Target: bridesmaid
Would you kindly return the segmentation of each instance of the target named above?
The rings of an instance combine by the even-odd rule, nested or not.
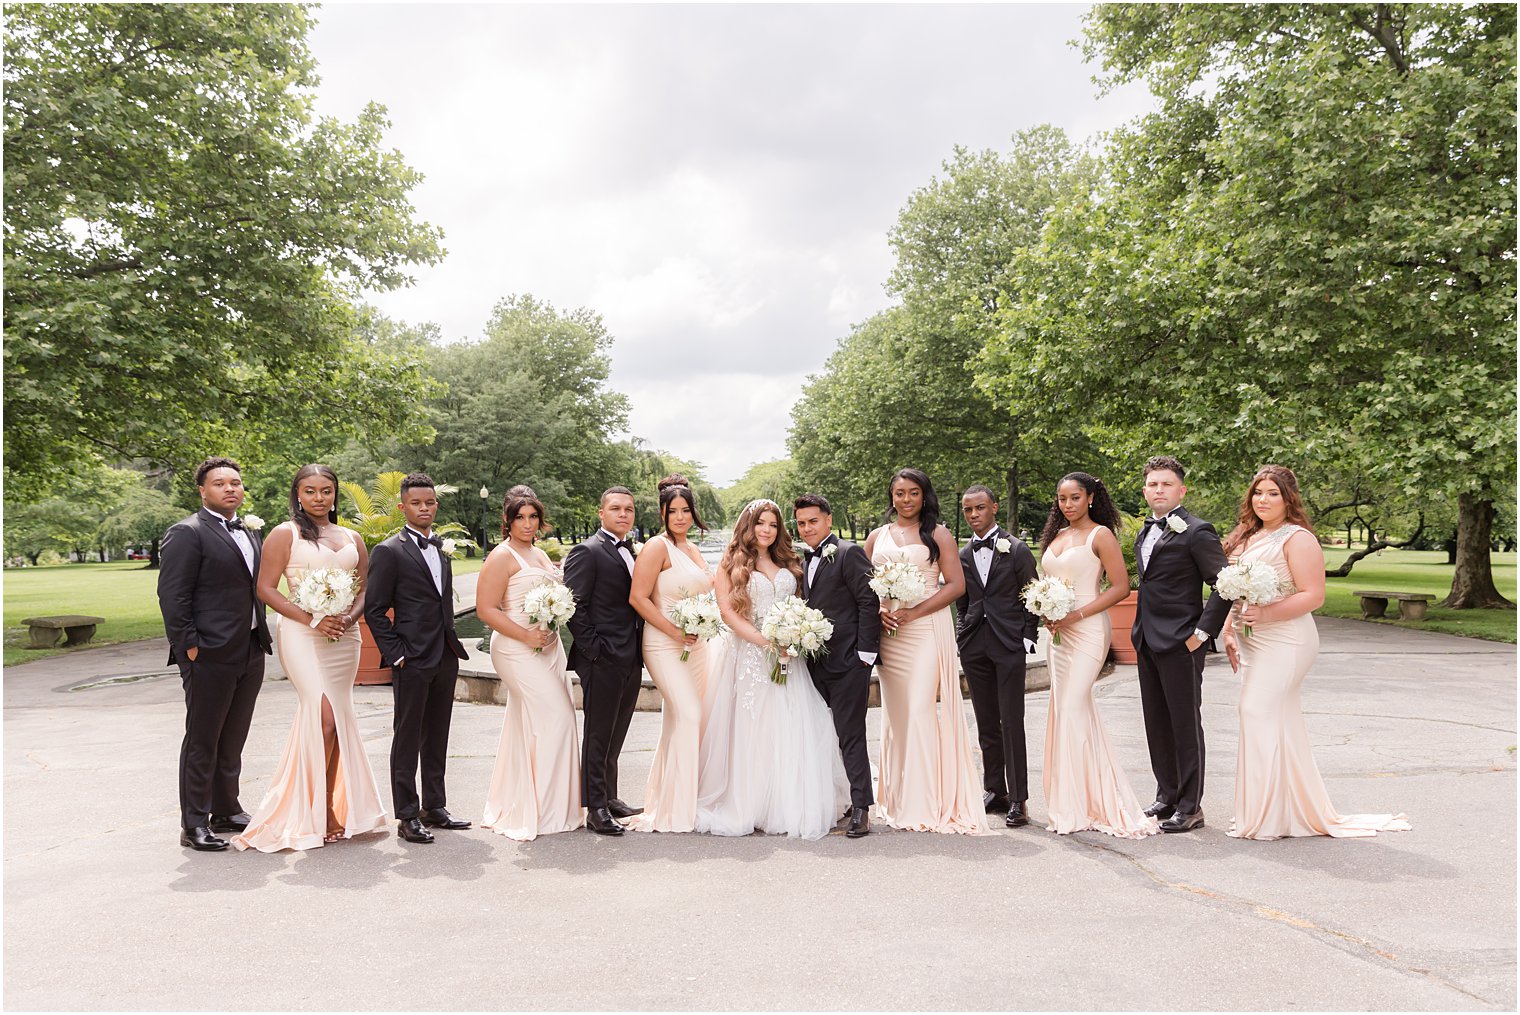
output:
[[[671,475],[659,482],[659,505],[665,532],[649,540],[636,559],[629,601],[646,622],[643,635],[643,660],[662,698],[662,727],[645,792],[644,814],[634,819],[632,827],[638,831],[689,832],[695,828],[699,769],[699,743],[708,659],[707,646],[694,635],[684,635],[666,613],[679,599],[712,591],[713,577],[703,558],[687,537],[691,528],[705,529],[696,511],[695,499],[684,476]],[[679,660],[683,649],[690,652],[686,662]]]
[[[560,579],[557,568],[533,541],[545,527],[544,507],[531,488],[517,485],[508,492],[502,512],[502,543],[487,556],[477,582],[477,615],[492,631],[490,660],[509,697],[483,817],[483,827],[520,841],[581,827],[585,820],[581,804],[576,716],[564,649],[557,633],[530,627],[523,606],[528,593],[540,584]]]
[[[892,634],[881,639],[879,675],[883,714],[882,753],[878,793],[880,811],[887,824],[901,829],[976,834],[989,831],[961,693],[954,627],[948,607],[964,593],[965,582],[955,539],[939,521],[939,505],[928,476],[916,468],[903,468],[889,482],[888,523],[869,534],[864,547],[874,567],[893,560],[905,560],[920,568],[925,578],[926,598],[894,612],[882,607],[882,627]]]
[[[1301,686],[1318,653],[1318,633],[1311,612],[1325,601],[1324,553],[1305,513],[1295,473],[1283,466],[1265,465],[1255,474],[1240,508],[1237,525],[1223,543],[1231,561],[1261,561],[1276,569],[1284,586],[1282,597],[1266,605],[1235,607],[1222,635],[1231,666],[1240,673],[1242,686],[1238,712],[1240,730],[1233,818],[1230,837],[1268,840],[1291,836],[1365,837],[1381,831],[1408,830],[1412,827],[1403,814],[1341,815],[1334,809],[1312,755],[1301,703]],[[1247,624],[1252,628],[1250,637],[1237,637],[1236,628]]]
[[[246,829],[232,840],[238,850],[306,849],[385,827],[388,820],[358,727],[352,703],[352,688],[358,667],[360,636],[355,624],[363,609],[363,587],[368,567],[368,552],[357,533],[337,524],[338,480],[326,465],[312,464],[300,469],[293,480],[289,500],[291,520],[277,527],[265,541],[257,583],[257,596],[279,614],[275,644],[280,663],[297,694],[297,708],[289,739],[269,789]],[[346,612],[311,625],[314,618],[277,589],[281,576],[292,590],[308,571],[321,568],[342,568],[356,572],[361,592]]]
[[[1064,835],[1090,829],[1125,838],[1138,838],[1160,832],[1158,820],[1146,814],[1111,749],[1092,690],[1110,649],[1111,623],[1106,610],[1129,595],[1129,578],[1115,530],[1121,520],[1101,479],[1076,471],[1058,482],[1057,496],[1040,539],[1043,573],[1068,580],[1076,591],[1076,608],[1063,619],[1046,624],[1062,643],[1049,645],[1048,663],[1051,681],[1043,776],[1049,831]],[[1100,593],[1100,579],[1106,575],[1110,588]]]

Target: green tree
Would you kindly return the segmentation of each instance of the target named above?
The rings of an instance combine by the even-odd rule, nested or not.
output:
[[[793,477],[794,467],[790,458],[754,464],[730,487],[717,491],[727,518],[734,519],[748,502],[758,499],[769,499],[782,506],[785,511],[790,511],[790,502],[799,491],[795,485]]]
[[[183,518],[187,512],[163,491],[149,485],[145,481],[138,483],[127,490],[119,506],[108,515],[100,526],[100,538],[109,545],[120,547],[131,545],[147,545],[149,549],[149,560],[144,569],[157,569],[159,565],[159,552],[161,540],[168,528]]]
[[[312,20],[308,6],[291,4],[20,4],[7,7],[4,49],[4,369],[7,486],[15,492],[98,455],[186,466],[210,451],[222,453],[275,431],[404,432],[415,428],[419,365],[364,343],[353,300],[359,292],[401,286],[408,265],[441,258],[438,230],[415,221],[408,194],[421,178],[383,145],[385,112],[372,104],[351,124],[311,115],[316,65],[305,40]]]
[[[1488,547],[1495,501],[1512,498],[1515,479],[1515,11],[1509,5],[1115,5],[1098,6],[1088,18],[1088,54],[1104,63],[1109,85],[1145,79],[1162,100],[1162,111],[1111,137],[1102,176],[1058,203],[1036,248],[1026,248],[1013,268],[1020,300],[1004,310],[1004,328],[983,355],[978,383],[1013,413],[1051,419],[1091,411],[1107,421],[1106,448],[1129,461],[1150,444],[1185,455],[1206,485],[1239,485],[1259,462],[1281,461],[1298,468],[1306,486],[1352,470],[1385,496],[1452,499],[1458,507],[1457,569],[1447,606],[1508,605],[1493,586]]]

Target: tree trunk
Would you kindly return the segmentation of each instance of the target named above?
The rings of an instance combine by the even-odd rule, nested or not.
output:
[[[1020,493],[1017,466],[1011,463],[1005,471],[1005,478],[1007,490],[1006,524],[1009,532],[1015,535],[1020,531],[1018,519],[1019,511],[1019,497]]]
[[[160,538],[156,537],[151,540],[149,561],[145,569],[154,570],[158,569],[160,565],[160,559],[159,555],[160,547]]]
[[[1440,605],[1452,609],[1497,608],[1514,609],[1514,604],[1501,596],[1493,582],[1491,559],[1491,531],[1495,512],[1492,500],[1481,499],[1470,492],[1459,495],[1459,511],[1455,571],[1450,595]]]

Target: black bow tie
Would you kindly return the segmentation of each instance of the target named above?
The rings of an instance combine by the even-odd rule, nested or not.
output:
[[[430,536],[424,536],[419,533],[412,533],[416,541],[419,549],[424,549],[430,545],[441,550],[444,541],[436,535]]]
[[[973,538],[970,545],[973,552],[979,549],[993,547],[995,543],[997,536],[995,531],[986,536]]]
[[[817,549],[809,549],[805,550],[804,555],[805,562],[810,562],[816,558],[821,558],[828,544],[821,544]]]
[[[614,548],[626,550],[631,554],[633,551],[633,543],[630,537],[619,541],[616,537],[609,536],[611,544]]]
[[[1164,524],[1171,516],[1170,511],[1167,515],[1160,517],[1151,516],[1147,517],[1143,525],[1142,531],[1142,535],[1152,527]]]
[[[242,519],[234,517],[235,518],[223,520],[228,532],[237,531],[245,531],[245,524]]]

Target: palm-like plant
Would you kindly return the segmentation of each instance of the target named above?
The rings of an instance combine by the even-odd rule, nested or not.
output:
[[[405,525],[405,518],[399,506],[401,484],[407,473],[396,471],[379,474],[368,490],[357,483],[346,481],[340,483],[342,490],[353,502],[355,513],[344,521],[361,535],[367,548],[371,549],[400,530]],[[437,536],[455,539],[457,543],[475,545],[464,526],[453,522],[435,526],[433,531]],[[438,494],[457,493],[457,487],[446,484],[440,484],[434,488]]]

